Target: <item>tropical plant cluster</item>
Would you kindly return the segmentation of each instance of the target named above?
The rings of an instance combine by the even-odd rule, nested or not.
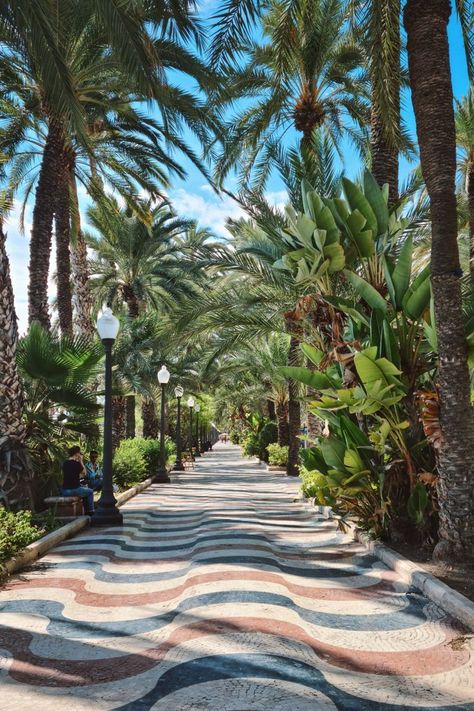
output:
[[[442,0],[234,0],[219,7],[212,17],[198,16],[192,3],[103,0],[5,0],[0,9],[0,498],[9,508],[39,507],[47,491],[59,481],[61,463],[71,443],[100,450],[103,395],[103,350],[93,324],[106,303],[121,320],[113,352],[113,421],[114,475],[121,488],[145,479],[156,467],[160,424],[167,434],[167,458],[171,458],[177,423],[176,385],[183,386],[181,432],[183,448],[195,450],[208,439],[211,426],[227,433],[245,454],[285,466],[288,476],[300,476],[304,493],[334,511],[342,526],[352,521],[375,536],[427,543],[442,560],[470,558],[474,549],[474,422],[472,403],[474,204],[474,22],[472,2]],[[239,205],[241,217],[228,220],[226,238],[176,211],[168,195],[190,165],[214,191]],[[11,219],[28,234],[28,330],[19,337],[8,253]],[[451,8],[458,16],[468,76],[465,95],[454,100],[447,25]],[[171,373],[162,422],[156,373],[164,363]],[[416,126],[406,124],[402,97],[410,88]],[[190,394],[201,407],[198,417],[185,404]]]

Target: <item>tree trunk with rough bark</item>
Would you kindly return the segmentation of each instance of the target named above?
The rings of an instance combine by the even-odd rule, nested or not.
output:
[[[126,403],[125,407],[126,411],[126,437],[127,439],[135,437],[136,428],[135,407],[135,396],[131,395],[126,397]]]
[[[68,155],[64,149],[58,163],[58,181],[56,193],[55,220],[56,257],[57,293],[57,308],[60,328],[62,335],[72,335],[73,329],[73,319],[70,248],[71,232],[70,187],[70,177]]]
[[[469,225],[469,229],[470,241],[469,245],[470,249],[470,269],[471,277],[474,278],[474,160],[469,166],[467,185],[468,197]]]
[[[372,11],[375,23],[371,31],[375,42],[384,35],[390,38],[391,54],[390,79],[384,86],[385,100],[391,106],[393,111],[398,117],[398,125],[389,132],[386,127],[386,121],[374,85],[376,80],[375,71],[380,76],[380,68],[374,64],[371,70],[372,78],[372,92],[370,134],[370,138],[372,165],[372,172],[379,185],[389,184],[389,204],[393,206],[399,199],[399,155],[400,115],[401,58],[400,15],[401,9],[400,0],[376,0],[379,6]]]
[[[322,420],[310,412],[309,407],[309,403],[306,404],[306,415],[308,431],[308,441],[313,444],[317,437],[321,436],[324,426]],[[306,397],[312,397],[316,400],[318,396],[315,390],[307,385],[306,390]],[[306,361],[306,367],[314,372],[317,371],[317,366],[308,358]]]
[[[273,400],[267,399],[267,404],[268,416],[270,420],[274,420],[276,419],[276,415],[275,404]]]
[[[16,363],[18,337],[17,320],[14,302],[14,296],[10,273],[9,259],[6,250],[6,238],[0,222],[0,375],[0,437],[8,436],[22,441],[25,435],[25,429],[22,418],[23,390]]]
[[[287,476],[298,476],[298,455],[301,441],[298,437],[301,425],[301,415],[299,397],[299,387],[297,382],[289,378],[288,385],[288,416],[289,438],[289,447],[287,469]],[[300,325],[296,323],[290,318],[286,318],[286,329],[290,336],[290,345],[289,349],[288,362],[290,366],[295,366],[300,364],[300,356],[299,339],[297,335],[301,329]]]
[[[95,330],[91,319],[92,303],[92,297],[90,292],[89,279],[89,270],[87,254],[87,247],[81,227],[81,222],[77,189],[77,185],[74,174],[74,168],[72,164],[70,174],[70,180],[72,200],[75,213],[74,218],[76,226],[76,233],[71,241],[71,264],[73,279],[73,297],[74,323],[78,333],[89,338],[93,338]]]
[[[28,294],[29,316],[29,324],[37,320],[45,329],[50,330],[50,319],[48,301],[48,283],[52,237],[53,222],[57,184],[58,163],[63,145],[63,133],[60,124],[53,120],[50,123],[44,150],[39,178],[36,190],[30,245],[29,280]]]
[[[285,402],[278,402],[276,405],[276,410],[278,433],[278,444],[282,446],[289,446],[289,437],[288,414],[288,404],[285,400]]]
[[[407,0],[404,17],[408,38],[409,67],[422,170],[431,202],[432,238],[432,281],[439,355],[440,418],[442,435],[442,443],[439,455],[439,540],[434,553],[435,559],[449,561],[474,559],[474,512],[473,495],[474,473],[474,421],[470,398],[470,384],[460,282],[460,266],[457,239],[457,211],[455,189],[456,159],[456,138],[447,26],[451,10],[449,0]]]
[[[122,396],[113,396],[112,403],[113,416],[112,417],[112,445],[114,450],[119,446],[121,441],[126,438],[126,398]]]
[[[152,399],[143,398],[142,403],[143,434],[142,436],[146,438],[158,439],[159,435],[159,423],[156,411],[156,405],[154,400]],[[185,431],[183,428],[182,430],[183,434]]]

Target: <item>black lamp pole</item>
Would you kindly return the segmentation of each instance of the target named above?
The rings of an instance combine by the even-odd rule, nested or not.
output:
[[[117,502],[115,498],[113,490],[112,469],[112,349],[115,339],[110,338],[102,339],[105,352],[105,392],[104,415],[103,472],[103,478],[101,495],[91,521],[93,525],[120,525],[124,522],[122,514],[117,507]]]
[[[200,450],[201,454],[205,453],[205,438],[204,434],[205,430],[203,423],[201,419],[200,434]]]
[[[160,431],[160,463],[159,468],[155,477],[155,481],[159,483],[169,483],[170,481],[166,468],[165,432],[165,383],[160,383],[161,387],[161,408]]]
[[[184,471],[185,469],[182,459],[181,431],[181,399],[182,395],[177,395],[177,414],[176,437],[176,460],[175,464],[173,468],[176,471]]]
[[[189,406],[189,448],[191,459],[195,460],[194,459],[193,450],[193,428],[192,424],[193,412],[193,405]]]

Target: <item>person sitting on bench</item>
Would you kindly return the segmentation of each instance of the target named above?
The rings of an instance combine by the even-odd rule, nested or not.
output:
[[[102,488],[103,472],[98,460],[98,452],[95,450],[91,450],[90,455],[90,460],[85,464],[86,476],[87,477],[86,481],[87,485],[95,491],[101,491]]]
[[[79,446],[73,446],[68,451],[69,457],[63,464],[63,484],[61,488],[61,492],[63,496],[78,496],[83,499],[85,512],[86,515],[92,515],[94,511],[93,489],[85,486],[81,486],[81,479],[87,476],[82,457],[81,451]]]

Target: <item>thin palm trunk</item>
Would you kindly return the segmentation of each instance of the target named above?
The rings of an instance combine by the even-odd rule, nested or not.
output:
[[[373,54],[388,61],[384,51],[386,45],[390,46],[389,80],[384,81],[383,89],[380,85],[380,77],[389,73],[378,65],[374,55],[371,71],[372,77],[372,91],[370,137],[372,165],[372,172],[379,185],[389,184],[389,204],[395,204],[399,197],[399,154],[398,143],[400,132],[401,41],[400,34],[400,15],[401,7],[400,0],[374,0],[377,4],[372,11],[374,26],[370,29],[373,40]],[[390,106],[396,124],[388,129],[386,122],[387,118],[381,106],[378,93],[381,89],[385,95],[385,103]]]
[[[157,415],[155,402],[153,399],[143,398],[142,405],[143,433],[143,437],[148,438],[157,439],[159,435],[159,423]]]
[[[91,318],[92,300],[89,283],[89,271],[87,255],[87,247],[81,227],[81,223],[76,178],[75,180],[73,164],[71,165],[70,174],[70,183],[72,203],[74,207],[74,218],[76,229],[70,244],[71,254],[71,264],[73,279],[73,296],[74,318],[77,331],[80,334],[92,338],[94,334],[94,327]]]
[[[112,431],[112,442],[114,451],[119,446],[121,441],[126,437],[126,428],[125,405],[126,398],[122,396],[114,396],[112,403],[113,412]]]
[[[323,424],[320,418],[310,412],[307,405],[306,417],[308,430],[308,438],[310,442],[314,442],[317,437],[321,436],[323,429]],[[306,389],[306,397],[314,397],[315,401],[317,398],[317,392],[312,388],[308,386]],[[308,358],[306,361],[306,367],[314,372],[317,370],[317,366]]]
[[[126,438],[134,438],[136,430],[135,405],[135,396],[131,395],[126,397],[126,402],[125,406],[126,412]]]
[[[21,441],[25,435],[25,429],[22,419],[23,390],[16,364],[16,358],[18,337],[17,320],[14,303],[14,298],[10,272],[10,266],[5,244],[6,239],[0,222],[0,366],[0,439],[4,436],[15,438]]]
[[[50,319],[48,303],[48,283],[52,237],[53,222],[57,184],[58,161],[61,155],[63,140],[62,128],[58,122],[52,120],[49,126],[35,198],[30,245],[29,280],[28,294],[29,316],[29,323],[37,321],[46,329],[50,329]]]
[[[58,164],[58,181],[56,193],[55,221],[57,290],[57,308],[60,328],[63,335],[72,335],[73,327],[73,319],[71,273],[70,244],[71,234],[70,181],[67,151],[63,151]]]
[[[288,417],[289,439],[289,447],[287,469],[287,476],[298,476],[298,456],[300,445],[299,435],[301,424],[301,415],[299,397],[299,387],[297,382],[289,378],[288,385]],[[299,339],[297,335],[301,327],[290,318],[286,317],[286,330],[291,336],[289,349],[288,362],[290,366],[298,365],[300,361]]]
[[[467,184],[468,200],[469,224],[469,230],[470,240],[469,244],[470,248],[470,267],[471,277],[474,277],[474,159],[469,165]]]
[[[276,410],[278,433],[278,444],[282,446],[289,446],[289,437],[288,414],[288,405],[287,400],[283,402],[278,402],[276,405]]]
[[[405,25],[408,36],[409,69],[420,150],[421,165],[431,203],[432,237],[431,266],[439,356],[440,412],[442,439],[439,461],[439,494],[440,540],[435,549],[435,558],[450,561],[474,558],[474,517],[473,494],[474,470],[474,421],[470,398],[470,384],[460,282],[460,266],[457,239],[457,211],[455,189],[456,161],[456,139],[447,27],[451,9],[449,0],[408,0],[405,10]]]

